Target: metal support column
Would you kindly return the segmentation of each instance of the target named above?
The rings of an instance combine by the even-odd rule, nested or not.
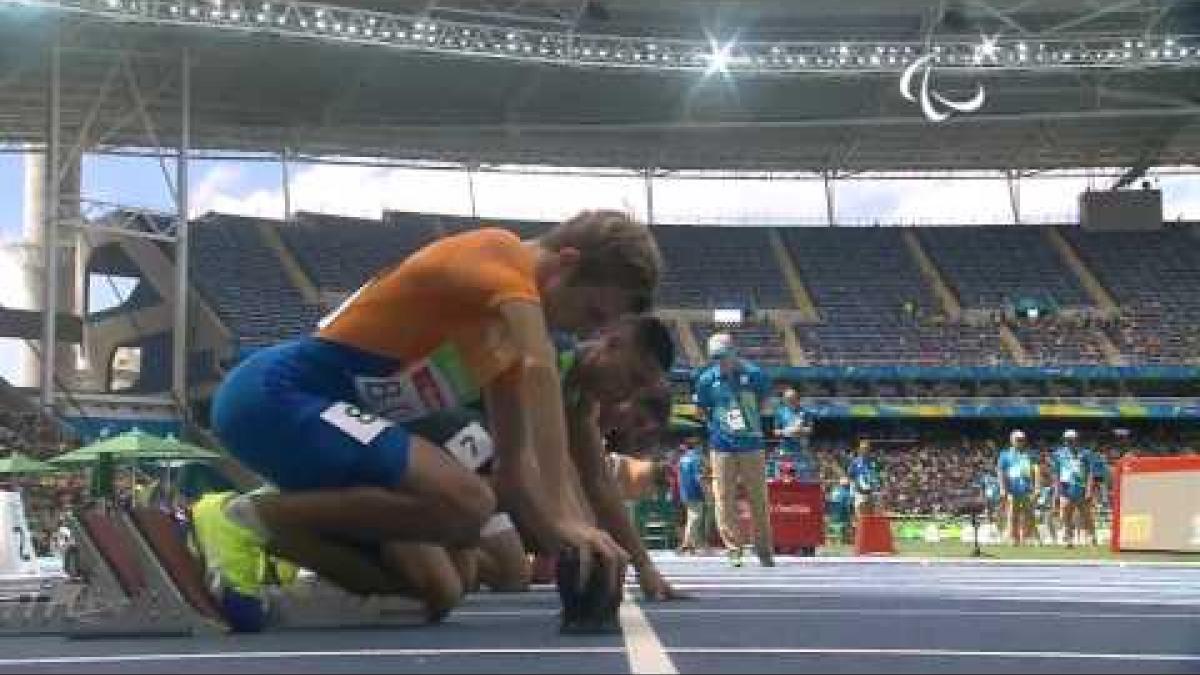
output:
[[[1019,225],[1022,221],[1021,217],[1020,194],[1020,174],[1016,171],[1007,171],[1006,174],[1010,205],[1013,219],[1013,223]]]
[[[478,216],[474,178],[475,165],[469,162],[465,165],[468,184],[468,193],[470,208],[470,214],[472,219],[478,219]]]
[[[281,189],[283,201],[283,217],[285,222],[291,222],[293,213],[292,208],[290,184],[290,172],[288,160],[289,151],[285,147],[281,152]]]
[[[40,404],[48,414],[52,414],[55,400],[56,350],[56,320],[58,309],[59,268],[58,261],[58,225],[60,205],[59,182],[59,162],[61,158],[61,66],[60,27],[57,20],[52,30],[49,58],[49,79],[47,103],[46,165],[44,179],[45,198],[44,217],[45,221],[42,242],[43,266],[43,318],[41,350]]]
[[[188,363],[189,270],[190,254],[189,229],[189,167],[191,107],[191,78],[189,53],[185,48],[181,55],[181,120],[179,144],[177,159],[177,215],[178,221],[176,233],[176,275],[172,354],[172,391],[182,417],[188,419],[187,367]]]
[[[655,220],[654,198],[653,187],[653,169],[648,167],[644,170],[646,210],[646,221],[648,225],[655,225]]]
[[[835,189],[834,180],[836,177],[832,171],[826,171],[822,173],[825,189],[827,220],[827,225],[831,227],[836,226]]]

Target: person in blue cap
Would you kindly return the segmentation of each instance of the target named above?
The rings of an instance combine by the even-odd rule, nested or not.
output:
[[[697,376],[694,388],[696,402],[707,424],[713,456],[714,490],[716,499],[718,528],[733,566],[741,566],[744,537],[737,516],[737,488],[740,481],[749,500],[756,536],[755,549],[761,564],[767,567],[775,566],[767,506],[765,454],[765,442],[761,416],[762,405],[770,390],[770,380],[758,366],[736,354],[732,338],[727,332],[711,335],[707,345],[710,362]]]

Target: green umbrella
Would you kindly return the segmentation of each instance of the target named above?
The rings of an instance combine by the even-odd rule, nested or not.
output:
[[[173,452],[170,459],[189,460],[196,460],[215,459],[224,455],[220,452],[212,450],[177,439],[173,434],[168,434],[164,439],[166,449]]]
[[[212,459],[220,456],[218,453],[183,442],[171,437],[163,438],[135,429],[130,431],[69,452],[50,460],[52,464],[67,465],[90,464],[95,462],[100,455],[109,454],[118,462],[130,462],[179,459]]]
[[[0,459],[0,475],[39,475],[52,473],[58,471],[58,468],[50,464],[32,458],[18,452],[13,452],[10,456]]]

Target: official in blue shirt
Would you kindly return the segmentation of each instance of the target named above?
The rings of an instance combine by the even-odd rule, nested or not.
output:
[[[842,543],[849,544],[852,540],[852,526],[855,496],[849,477],[841,476],[838,484],[831,492],[829,500],[829,506],[832,523],[838,526],[842,536]]]
[[[1064,527],[1065,539],[1068,547],[1074,547],[1077,530],[1088,530],[1087,499],[1090,495],[1091,485],[1090,470],[1092,466],[1090,451],[1078,445],[1078,432],[1069,428],[1064,432],[1062,445],[1055,449],[1052,459],[1052,471],[1055,491],[1057,495],[1061,521]]]
[[[706,511],[708,490],[704,487],[707,481],[707,470],[704,454],[698,443],[690,440],[679,460],[678,471],[680,501],[684,504],[686,512],[686,521],[681,548],[682,553],[694,553],[707,547],[710,527],[708,515]]]
[[[774,567],[773,549],[768,517],[766,493],[765,446],[761,415],[762,405],[769,393],[770,381],[758,366],[737,356],[731,335],[718,332],[710,337],[707,345],[710,364],[700,371],[693,386],[696,402],[705,419],[713,452],[713,467],[718,527],[733,566],[741,566],[744,537],[737,517],[736,490],[739,480],[746,490],[756,534],[755,548],[761,564]]]
[[[774,430],[780,441],[782,460],[791,462],[798,480],[812,482],[819,480],[819,473],[817,464],[809,449],[809,443],[813,428],[812,415],[800,406],[799,397],[794,389],[788,388],[784,392],[774,415]]]
[[[1008,514],[1007,520],[1014,545],[1021,546],[1027,538],[1037,537],[1034,502],[1038,485],[1039,474],[1037,464],[1029,453],[1024,432],[1020,430],[1014,430],[1010,435],[1010,445],[1001,451],[997,465],[997,476],[1001,486],[1002,499],[1006,502]]]
[[[857,455],[850,463],[847,469],[847,473],[853,486],[855,498],[855,513],[862,515],[873,515],[880,507],[880,492],[882,488],[882,477],[881,472],[876,462],[870,455],[871,446],[869,440],[861,439],[857,447]]]

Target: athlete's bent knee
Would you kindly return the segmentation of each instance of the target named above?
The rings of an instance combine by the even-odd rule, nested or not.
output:
[[[447,543],[458,546],[469,546],[478,542],[483,526],[495,511],[497,506],[495,495],[485,482],[473,474],[464,474],[443,497],[445,509],[439,516],[445,519],[447,535]]]

